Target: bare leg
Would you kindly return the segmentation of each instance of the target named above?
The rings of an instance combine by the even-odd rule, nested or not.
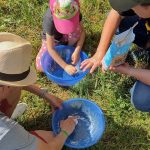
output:
[[[38,135],[39,137],[40,135],[40,139],[38,136],[37,141],[37,150],[61,150],[67,138],[68,137],[64,136],[65,135],[61,133],[56,136],[54,136],[52,132],[48,131],[35,131]]]

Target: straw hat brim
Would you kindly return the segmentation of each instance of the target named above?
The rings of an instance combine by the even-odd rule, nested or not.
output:
[[[28,86],[34,84],[36,81],[37,77],[35,69],[31,66],[30,67],[30,72],[26,78],[24,80],[12,82],[0,80],[0,84],[2,85],[13,86],[21,87],[22,86]]]

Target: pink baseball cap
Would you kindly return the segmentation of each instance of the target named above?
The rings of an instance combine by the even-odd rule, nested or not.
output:
[[[74,32],[79,24],[79,8],[80,10],[79,1],[77,0],[50,0],[50,8],[52,13],[55,26],[58,32],[59,32],[63,34],[68,34]]]

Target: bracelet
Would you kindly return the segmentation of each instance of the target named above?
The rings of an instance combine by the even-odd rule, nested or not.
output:
[[[49,91],[47,89],[43,88],[41,88],[41,92],[40,96],[43,98],[45,98],[45,94]]]
[[[68,132],[62,129],[61,128],[61,132],[67,137],[69,136]]]

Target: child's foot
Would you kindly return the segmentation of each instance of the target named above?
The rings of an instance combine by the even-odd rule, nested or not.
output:
[[[11,117],[13,119],[15,119],[23,114],[27,108],[27,104],[25,103],[21,103],[17,104],[17,105]]]

